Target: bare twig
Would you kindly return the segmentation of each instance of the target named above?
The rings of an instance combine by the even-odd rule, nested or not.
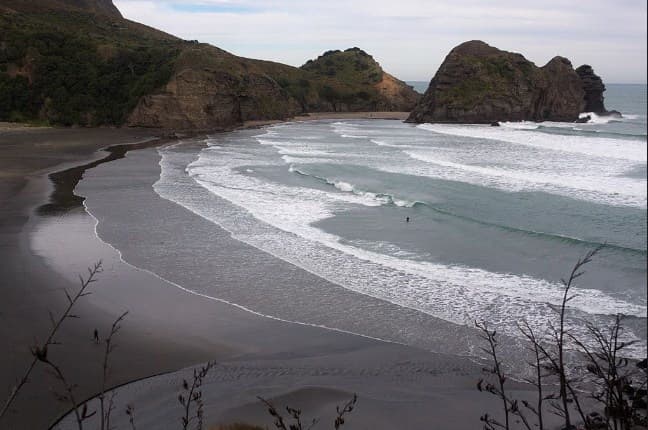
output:
[[[106,403],[106,389],[110,370],[109,363],[110,356],[116,346],[113,342],[113,338],[119,331],[121,327],[121,323],[129,312],[123,312],[113,323],[109,334],[105,340],[105,345],[102,369],[102,380],[101,391],[99,396],[101,420],[101,430],[111,430],[110,422],[111,414],[114,409],[114,401],[115,391],[111,395],[107,406]]]
[[[78,429],[83,430],[83,422],[96,414],[96,411],[89,413],[87,403],[80,407],[80,405],[76,399],[74,392],[76,386],[70,383],[66,378],[61,368],[50,360],[47,355],[47,350],[42,350],[35,348],[32,352],[34,356],[39,361],[48,366],[53,372],[55,376],[63,386],[65,393],[57,395],[58,399],[62,401],[67,402],[71,405],[74,413]]]
[[[585,354],[588,359],[587,369],[596,379],[599,391],[592,394],[593,398],[602,403],[606,425],[609,429],[622,430],[630,429],[641,418],[638,414],[634,402],[635,392],[646,384],[645,378],[636,389],[632,382],[633,373],[629,368],[629,361],[624,358],[619,358],[619,354],[622,350],[635,343],[634,341],[624,342],[619,339],[623,331],[621,315],[616,315],[613,325],[606,332],[590,323],[588,329],[594,341],[595,347],[591,348],[581,341],[572,336],[573,340]]]
[[[52,327],[45,341],[41,345],[33,346],[32,351],[33,359],[23,375],[18,381],[11,391],[0,411],[0,419],[6,414],[22,389],[29,381],[30,376],[39,360],[38,356],[35,355],[34,351],[47,354],[47,351],[50,346],[56,344],[55,337],[64,321],[70,318],[77,318],[71,311],[79,299],[91,293],[86,291],[90,284],[96,282],[96,275],[102,271],[102,263],[100,260],[88,269],[88,277],[85,279],[79,275],[80,286],[79,290],[72,296],[66,290],[64,291],[68,302],[67,306],[57,321],[50,312],[49,316],[52,324]]]
[[[135,409],[133,405],[129,404],[126,409],[125,413],[129,418],[129,422],[131,430],[136,430],[135,421]]]
[[[187,380],[183,380],[183,391],[185,392],[178,395],[178,401],[183,406],[184,414],[181,418],[183,430],[187,430],[192,422],[196,422],[195,429],[200,430],[203,428],[203,404],[201,387],[204,379],[215,364],[215,362],[208,362],[199,369],[193,369],[193,379],[191,387]],[[195,413],[192,414],[192,404],[195,405]]]
[[[530,348],[534,356],[534,362],[529,364],[535,369],[535,379],[527,380],[536,387],[538,397],[535,407],[525,400],[521,403],[536,416],[538,422],[534,427],[544,430],[543,403],[548,399],[556,414],[564,419],[564,430],[576,429],[572,423],[571,410],[575,407],[587,430],[591,427],[581,403],[575,381],[569,378],[565,357],[567,338],[574,339],[566,327],[566,320],[568,303],[576,297],[571,292],[574,282],[584,274],[583,268],[604,246],[600,246],[585,254],[573,267],[567,280],[561,280],[564,287],[559,313],[559,322],[557,326],[549,324],[552,346],[545,345],[526,321],[518,324],[518,328],[531,344]],[[506,392],[504,384],[506,380],[497,351],[498,344],[495,330],[491,331],[485,323],[476,322],[476,326],[481,332],[481,337],[488,342],[488,348],[482,348],[494,362],[493,368],[485,369],[497,378],[497,385],[482,380],[478,381],[478,389],[493,394],[502,400],[505,420],[502,424],[487,413],[480,418],[487,430],[502,429],[510,429],[509,413],[519,417],[526,429],[531,430],[532,426],[518,406],[518,401],[509,397]],[[543,379],[548,375],[556,376],[559,384],[559,393],[545,395],[543,388]],[[543,370],[549,370],[550,374],[543,374]]]
[[[584,275],[583,266],[591,262],[593,257],[604,248],[605,245],[601,245],[596,248],[586,253],[583,257],[578,259],[577,263],[573,267],[567,280],[562,279],[564,290],[563,297],[559,313],[559,329],[553,331],[557,349],[557,355],[554,368],[559,379],[559,387],[560,391],[559,396],[562,403],[562,407],[561,411],[563,415],[565,428],[570,430],[573,426],[571,422],[569,403],[571,399],[574,401],[582,418],[587,421],[579,402],[578,397],[574,389],[570,385],[567,376],[564,354],[565,346],[565,338],[566,334],[565,323],[567,304],[576,297],[570,294],[571,289],[577,279]]]
[[[523,405],[533,413],[537,417],[539,430],[544,430],[543,403],[545,399],[543,392],[543,373],[542,371],[545,366],[546,359],[543,356],[540,347],[540,340],[535,333],[532,328],[525,319],[521,324],[518,324],[518,328],[531,344],[531,350],[533,354],[535,362],[529,364],[536,370],[535,380],[527,380],[536,387],[537,393],[537,402],[535,407],[532,407],[527,401],[522,401]]]
[[[501,363],[497,354],[497,331],[488,329],[488,323],[475,321],[475,325],[481,332],[481,338],[485,340],[488,344],[488,348],[481,348],[487,354],[488,354],[493,361],[493,368],[483,369],[496,377],[497,385],[494,385],[487,381],[484,386],[484,380],[480,379],[476,386],[479,391],[485,391],[495,395],[502,401],[502,406],[504,410],[504,424],[497,421],[487,414],[481,417],[485,426],[490,429],[501,428],[506,430],[510,430],[509,419],[509,403],[506,396],[506,389],[504,385],[506,381],[506,377],[502,368]]]
[[[301,409],[297,409],[287,406],[286,410],[293,422],[292,424],[287,422],[287,420],[272,403],[262,397],[258,396],[257,398],[268,408],[268,412],[274,419],[274,425],[277,430],[311,430],[319,421],[319,419],[312,419],[308,427],[305,428],[301,418],[302,413]],[[353,411],[358,399],[357,394],[354,394],[352,398],[341,407],[339,406],[336,407],[336,418],[334,422],[334,428],[337,430],[345,424],[345,416]]]
[[[264,397],[257,396],[258,399],[268,407],[268,413],[275,419],[274,423],[275,427],[279,430],[288,430],[283,417],[276,408],[271,402],[263,398]]]
[[[341,408],[338,406],[336,407],[337,415],[334,425],[335,429],[337,430],[345,424],[345,415],[352,412],[357,402],[357,394],[354,394],[351,400],[350,400]]]

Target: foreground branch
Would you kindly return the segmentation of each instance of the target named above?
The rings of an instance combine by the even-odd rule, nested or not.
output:
[[[37,345],[32,348],[33,359],[23,375],[18,381],[11,391],[0,412],[0,420],[6,414],[17,397],[21,390],[28,381],[36,365],[39,361],[36,351],[46,355],[49,347],[57,343],[54,338],[60,329],[64,321],[70,318],[76,318],[77,316],[72,314],[72,310],[79,299],[91,293],[86,291],[90,284],[95,282],[96,275],[102,271],[102,263],[100,260],[88,269],[88,277],[85,279],[79,275],[80,286],[79,290],[72,296],[65,290],[64,290],[68,303],[65,310],[58,320],[55,320],[51,312],[49,315],[52,327],[44,343]]]

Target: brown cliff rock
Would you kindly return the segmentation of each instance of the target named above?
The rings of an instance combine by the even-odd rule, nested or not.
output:
[[[414,108],[422,96],[411,87],[404,82],[383,71],[382,80],[375,85],[375,87],[384,99],[385,103],[383,110],[388,111],[396,111],[409,112]]]
[[[480,41],[469,41],[458,46],[450,52],[432,80],[428,89],[419,103],[412,112],[407,121],[416,123],[429,122],[462,123],[492,123],[498,121],[546,120],[565,121],[575,121],[585,105],[581,80],[567,59],[557,56],[541,69],[520,54],[500,50]]]
[[[163,90],[142,98],[128,119],[128,126],[182,129],[198,129],[205,130],[230,128],[249,120],[262,120],[283,119],[293,116],[299,111],[296,104],[274,80],[267,76],[250,68],[243,60],[217,48],[206,45],[199,45],[184,52],[176,63],[176,71]]]

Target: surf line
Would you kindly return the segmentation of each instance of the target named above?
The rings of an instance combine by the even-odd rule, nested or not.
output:
[[[98,233],[98,228],[99,220],[88,208],[85,199],[82,203],[86,213],[94,220],[94,234],[97,239],[112,249],[117,255],[121,263],[126,265],[137,271],[146,273],[168,284],[177,288],[186,293],[203,298],[225,304],[254,315],[285,323],[307,326],[361,337],[385,343],[407,346],[407,344],[391,340],[385,339],[328,326],[285,319],[271,315],[259,312],[245,306],[216,297],[194,291],[163,277],[152,271],[132,264],[125,260],[121,251],[111,244],[103,240]]]

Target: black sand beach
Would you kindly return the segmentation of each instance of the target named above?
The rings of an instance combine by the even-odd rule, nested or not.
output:
[[[469,429],[478,427],[481,413],[496,410],[496,400],[475,391],[481,367],[465,359],[343,333],[269,319],[214,300],[190,294],[156,276],[122,262],[116,250],[94,236],[94,219],[80,206],[52,216],[37,211],[47,201],[52,189],[47,174],[106,157],[96,150],[110,145],[146,141],[152,134],[145,130],[39,130],[2,131],[0,149],[2,178],[0,218],[2,299],[0,306],[0,338],[8,351],[0,356],[0,383],[7,390],[29,362],[29,347],[48,332],[48,309],[57,315],[64,303],[63,288],[74,289],[76,273],[102,258],[105,270],[76,310],[80,319],[68,321],[58,340],[64,343],[51,352],[71,380],[79,384],[78,398],[88,398],[98,394],[100,349],[91,341],[94,327],[104,333],[119,314],[130,311],[118,338],[110,384],[114,386],[213,360],[219,363],[205,386],[207,424],[243,421],[262,424],[271,422],[255,396],[260,395],[303,408],[309,416],[333,417],[334,407],[356,392],[360,396],[359,407],[348,420],[349,428],[421,428],[436,423],[442,428]],[[102,164],[98,184],[110,188],[116,199],[110,203],[145,212],[132,214],[134,218],[158,213],[159,219],[149,218],[152,226],[163,220],[156,232],[180,234],[184,225],[173,221],[187,216],[185,209],[158,197],[150,187],[160,174],[155,150],[145,149],[137,153],[137,163]],[[209,225],[217,259],[222,256],[224,277],[215,280],[235,287],[259,271],[263,282],[316,285],[323,280],[232,239],[214,225]],[[116,424],[123,424],[125,403],[135,403],[141,428],[177,428],[176,394],[183,371],[124,387],[118,394]],[[39,370],[19,397],[1,428],[19,429],[46,428],[70,408],[51,397],[55,382]],[[115,220],[100,220],[100,230]],[[224,270],[235,265],[250,270]]]

